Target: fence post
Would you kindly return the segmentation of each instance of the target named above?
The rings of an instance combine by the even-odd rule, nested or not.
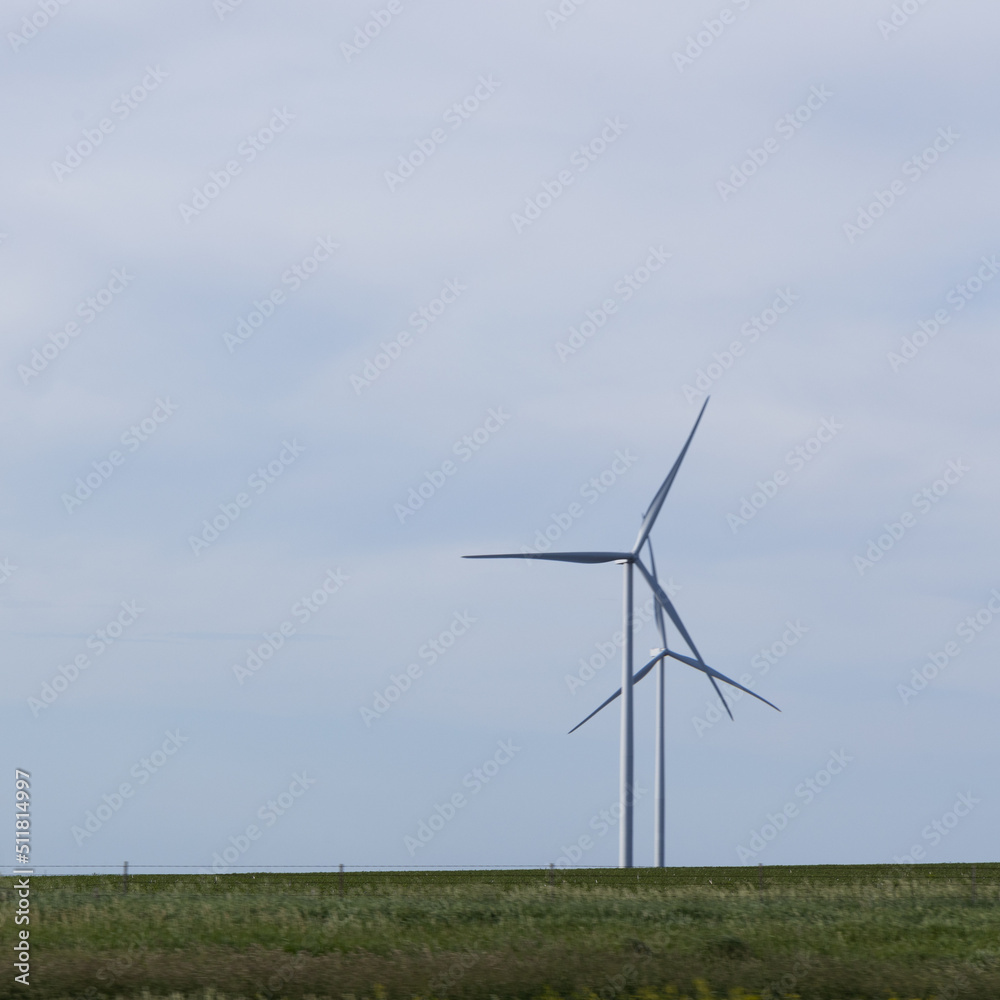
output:
[[[554,886],[554,863],[550,862],[549,868],[548,879],[548,883],[550,887]]]
[[[971,870],[971,893],[972,903],[975,904],[976,900],[976,865],[973,863]]]
[[[125,860],[123,870],[123,892],[127,892],[128,886],[128,862]]]
[[[342,862],[339,866],[339,874],[338,878],[339,892],[340,896],[344,894],[344,865]]]
[[[759,891],[763,891],[763,867],[762,863],[758,863],[758,887]]]

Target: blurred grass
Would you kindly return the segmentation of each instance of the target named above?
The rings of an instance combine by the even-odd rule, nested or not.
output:
[[[121,876],[32,877],[32,995],[39,998],[169,996],[204,997],[206,988],[237,997],[527,998],[574,996],[583,1000],[640,997],[801,997],[805,1000],[1000,999],[1000,865],[977,865],[977,896],[973,901],[969,865],[754,868],[346,873],[341,891],[338,874],[137,875],[123,893]],[[2,953],[13,955],[12,878],[0,879]],[[0,981],[0,998],[24,994],[10,974]]]

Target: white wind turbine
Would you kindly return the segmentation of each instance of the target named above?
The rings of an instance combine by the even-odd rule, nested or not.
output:
[[[667,594],[660,585],[656,576],[649,536],[686,453],[707,405],[707,398],[683,448],[645,513],[638,536],[629,552],[604,552],[529,553],[472,555],[463,558],[493,559],[497,558],[532,559],[590,564],[617,562],[624,568],[622,683],[620,689],[600,706],[589,718],[623,693],[621,710],[619,867],[633,867],[633,794],[634,778],[633,685],[660,663],[657,716],[657,781],[656,788],[657,864],[663,864],[663,774],[664,752],[663,715],[663,662],[666,657],[674,658],[706,674],[721,697],[717,679],[739,689],[775,708],[771,703],[706,664],[702,658]],[[652,590],[663,647],[637,675],[633,675],[633,566],[637,568]],[[690,657],[668,649],[662,612],[667,614],[694,656]],[[640,551],[649,542],[652,572],[641,562]]]

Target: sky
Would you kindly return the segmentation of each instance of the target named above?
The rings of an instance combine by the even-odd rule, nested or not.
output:
[[[618,709],[567,732],[620,684],[621,571],[617,566],[462,560],[469,553],[626,548],[709,394],[705,415],[653,532],[659,573],[706,661],[781,708],[740,697],[726,719],[705,677],[675,660],[667,670],[666,858],[669,865],[993,861],[997,821],[995,710],[1000,621],[997,323],[1000,283],[995,96],[998,8],[987,0],[680,0],[574,0],[295,2],[253,0],[10,0],[2,15],[0,112],[6,137],[0,203],[2,483],[0,493],[0,617],[5,653],[0,740],[13,812],[15,767],[31,774],[31,859],[37,871],[202,870],[617,864]],[[654,680],[637,685],[635,861],[653,861]],[[636,582],[636,664],[658,645],[645,583]]]

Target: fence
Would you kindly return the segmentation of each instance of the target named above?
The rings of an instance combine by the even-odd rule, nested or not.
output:
[[[126,862],[122,865],[85,866],[75,865],[36,866],[32,878],[68,880],[67,885],[91,883],[104,888],[120,883],[121,890],[148,885],[197,891],[202,888],[260,882],[261,888],[334,888],[337,892],[356,891],[363,885],[369,891],[445,887],[451,885],[469,886],[480,883],[509,888],[534,885],[623,888],[667,891],[701,889],[707,892],[754,890],[761,892],[794,889],[883,891],[890,895],[905,889],[954,895],[966,894],[971,901],[997,900],[1000,895],[1000,863],[777,866],[743,866],[664,868],[589,868],[548,865],[464,866],[294,865],[263,867],[227,865],[221,870],[203,866],[155,865]],[[0,886],[20,873],[13,869],[10,876],[0,876]]]

